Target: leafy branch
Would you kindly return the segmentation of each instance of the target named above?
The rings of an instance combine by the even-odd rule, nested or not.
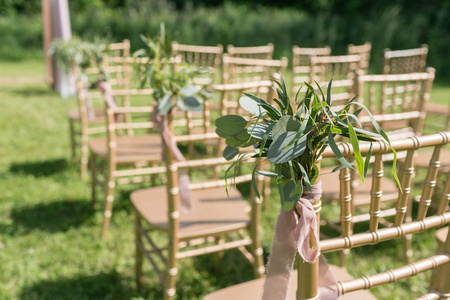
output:
[[[284,80],[282,75],[280,81],[274,81],[278,87],[273,88],[278,97],[272,100],[276,107],[260,98],[247,94],[239,99],[240,106],[254,116],[248,121],[240,115],[229,114],[216,119],[216,133],[225,139],[227,145],[223,154],[226,159],[231,159],[239,153],[239,148],[253,146],[255,150],[254,157],[266,157],[274,167],[275,172],[261,171],[254,170],[253,181],[256,173],[276,179],[282,206],[285,211],[291,210],[302,194],[304,185],[311,191],[311,185],[315,183],[319,173],[316,163],[326,147],[330,147],[341,164],[334,171],[344,167],[356,171],[364,182],[371,154],[370,150],[364,161],[359,149],[359,141],[371,142],[381,140],[392,148],[388,137],[378,124],[365,106],[353,99],[338,111],[333,111],[331,95],[332,79],[328,84],[326,97],[318,83],[316,90],[310,85],[306,84],[307,89],[302,99],[298,100],[299,92],[293,101],[289,98]],[[356,164],[356,170],[345,158],[340,151],[335,141],[336,135],[349,138],[353,148]],[[372,132],[363,129],[357,117],[362,110],[366,110],[376,131]],[[393,173],[398,185],[400,186],[395,170],[396,154],[393,148],[394,158]],[[355,104],[359,109],[352,114],[350,110]],[[259,197],[255,182],[252,183],[256,193]],[[229,168],[236,168],[236,163]]]

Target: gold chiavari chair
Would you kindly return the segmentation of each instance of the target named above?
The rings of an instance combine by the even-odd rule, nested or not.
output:
[[[149,260],[163,284],[164,294],[164,299],[174,299],[176,292],[176,276],[184,270],[178,269],[178,260],[210,253],[219,253],[219,259],[223,251],[238,248],[252,264],[257,278],[265,272],[262,263],[262,250],[259,239],[259,228],[260,202],[251,192],[248,203],[238,190],[234,189],[229,190],[229,198],[226,191],[224,179],[208,180],[219,166],[223,167],[232,163],[223,158],[215,158],[195,159],[183,161],[175,161],[168,147],[164,143],[167,178],[167,183],[165,187],[154,187],[135,191],[131,195],[131,199],[136,215],[135,229],[136,237],[136,275],[137,285],[141,286],[143,277],[142,266],[144,256]],[[191,181],[189,185],[192,207],[190,211],[183,213],[179,203],[180,194],[186,195],[186,191],[179,184],[181,174],[191,173]],[[198,140],[203,142],[208,139],[217,139],[217,135],[212,133],[174,137],[177,142]],[[252,175],[246,172],[253,170],[255,160],[249,162],[249,169],[245,169],[236,179],[237,184],[251,181]],[[154,234],[158,232],[164,234],[167,238],[167,243],[161,244],[161,238],[155,241]],[[261,185],[261,177],[257,177],[257,186]],[[169,128],[171,128],[171,115],[169,114]]]
[[[172,44],[172,56],[180,56],[182,61],[188,62],[191,66],[198,67],[200,72],[194,79],[194,84],[202,86],[207,86],[215,82],[219,71],[223,53],[223,46],[219,44],[215,46],[201,46],[181,44],[175,41]]]
[[[425,116],[424,108],[430,96],[431,87],[434,80],[434,69],[430,68],[427,73],[398,74],[388,75],[365,75],[357,71],[355,93],[359,97],[358,101],[365,104],[372,113],[374,118],[386,132],[391,141],[421,135]],[[355,174],[351,172],[352,178],[351,186],[353,199],[352,203],[353,223],[365,222],[371,217],[366,214],[357,212],[362,207],[369,205],[373,178],[368,176],[363,185]],[[325,186],[323,194],[324,198],[330,201],[339,199],[338,173],[323,175],[330,183]],[[382,182],[383,192],[381,203],[386,206],[396,200],[398,191],[396,183],[392,180],[385,178]],[[372,131],[370,117],[362,112],[359,118],[364,128]],[[405,243],[405,260],[410,260],[411,250],[409,236]],[[341,266],[345,265],[348,252],[347,250],[342,253],[340,262]],[[385,218],[396,213],[394,208],[383,212]],[[392,155],[386,155],[382,158],[385,162],[393,160]],[[340,226],[330,222],[329,224],[339,230]],[[421,156],[424,151],[418,151],[416,155]],[[327,168],[324,173],[328,173],[332,170]],[[398,153],[399,158],[406,154]],[[418,157],[418,161],[426,161],[422,159]]]
[[[380,223],[383,213],[381,202],[382,191],[380,183],[384,175],[382,156],[392,151],[388,146],[380,142],[373,145],[372,153],[375,157],[375,162],[371,171],[375,175],[370,196],[369,220],[370,228],[368,232],[354,233],[352,229],[352,208],[351,177],[348,169],[341,169],[339,178],[340,186],[339,206],[343,232],[342,236],[320,241],[319,245],[322,253],[326,253],[363,246],[382,247],[389,241],[397,241],[407,235],[414,235],[427,231],[431,231],[450,224],[450,214],[448,210],[450,185],[450,175],[446,180],[446,188],[439,201],[439,208],[436,213],[430,214],[428,210],[435,180],[438,174],[441,149],[450,142],[450,131],[426,136],[409,138],[392,142],[392,147],[397,151],[407,151],[407,155],[400,174],[403,193],[398,192],[395,210],[394,222],[391,227],[381,228]],[[341,268],[330,266],[336,277],[337,284],[328,287],[338,290],[341,295],[340,299],[375,299],[373,295],[368,294],[366,290],[387,284],[395,284],[399,281],[433,269],[437,269],[432,289],[426,295],[407,295],[408,299],[419,296],[417,299],[447,299],[450,291],[450,240],[447,234],[443,247],[434,255],[430,254],[412,263],[403,264],[399,260],[392,266],[385,266],[377,267],[377,256],[369,253],[354,263],[373,267],[367,274],[362,274],[360,269],[348,270],[353,273],[360,273],[359,277],[353,279]],[[309,265],[301,260],[297,262],[298,271],[293,272],[290,281],[290,287],[287,299],[320,299],[319,290],[319,261]],[[426,180],[421,183],[421,198],[417,212],[413,218],[407,218],[407,211],[411,209],[412,186],[414,170],[414,156],[418,149],[432,148],[434,154],[429,164]],[[256,280],[223,289],[206,296],[204,300],[212,300],[229,299],[233,297],[250,300],[261,298],[263,280]],[[348,144],[339,144],[340,149],[343,155],[348,158],[353,155],[352,145]],[[314,205],[318,220],[320,219],[321,203],[320,198]],[[335,156],[330,148],[323,153],[324,160]],[[367,154],[369,150],[369,145],[360,145],[361,154]],[[390,286],[385,293],[395,290],[395,286]],[[322,178],[324,185],[328,183]],[[409,289],[413,294],[415,289]]]
[[[100,74],[100,70],[99,66],[93,66],[86,69],[82,74],[78,68],[75,72],[77,79],[76,87],[77,91],[78,109],[70,111],[68,113],[71,147],[71,158],[73,163],[80,163],[80,172],[82,178],[86,178],[87,174],[88,158],[88,151],[87,142],[91,134],[104,133],[105,114],[102,104],[100,108],[95,108],[95,91],[93,95],[89,89],[89,80],[97,80]],[[123,61],[124,57],[129,57],[130,48],[130,44],[128,40],[122,40],[124,42],[109,44],[106,48],[112,51],[106,50],[104,60],[101,64],[102,70],[110,79],[110,84],[115,87],[124,88],[129,88],[126,84],[130,79],[129,61],[128,65]],[[114,64],[109,64],[108,61],[116,61]],[[120,59],[120,65],[116,60]]]
[[[331,56],[331,47],[327,46],[319,48],[302,48],[295,45],[293,46],[292,65],[292,78],[291,83],[292,91],[292,95],[295,95],[300,87],[306,82],[309,83],[310,76],[311,70],[311,56]]]
[[[105,237],[111,218],[116,184],[125,184],[141,182],[152,175],[164,172],[164,168],[157,168],[160,163],[162,155],[161,139],[159,135],[150,131],[155,128],[153,122],[150,121],[150,117],[153,112],[154,107],[147,104],[143,107],[141,103],[148,103],[153,92],[152,89],[133,89],[129,90],[112,90],[113,97],[126,95],[130,101],[131,106],[106,106],[106,137],[93,138],[88,141],[89,157],[91,176],[92,205],[95,206],[97,195],[97,188],[101,188],[105,198],[104,219],[101,237]],[[126,114],[134,116],[129,118],[130,123],[125,118]],[[133,134],[129,134],[130,130]]]
[[[393,51],[389,49],[385,49],[384,53],[383,72],[385,74],[399,74],[406,73],[423,72],[425,68],[428,52],[428,45],[423,45],[419,48],[410,49],[402,50],[397,50]]]
[[[355,71],[359,69],[361,58],[359,55],[342,55],[340,56],[312,56],[310,59],[310,70],[309,83],[315,87],[316,87],[316,81],[321,87],[326,87],[330,79],[333,79],[331,94],[332,104],[333,106],[338,107],[344,104],[354,97],[354,85]]]
[[[352,44],[348,45],[347,52],[348,55],[353,55],[355,54],[360,56],[361,58],[359,69],[363,71],[364,74],[368,74],[368,72],[370,61],[371,52],[372,46],[370,42],[366,42],[365,44],[359,45],[354,45]]]
[[[273,57],[274,45],[270,43],[264,46],[241,47],[236,47],[232,45],[228,45],[227,48],[227,52],[229,56],[234,57],[248,58],[257,59],[272,59]]]
[[[279,60],[267,59],[257,59],[232,57],[224,53],[223,58],[222,83],[224,84],[250,82],[256,82],[270,79],[273,74],[281,72],[282,74],[286,70],[288,62],[287,58],[284,57]]]

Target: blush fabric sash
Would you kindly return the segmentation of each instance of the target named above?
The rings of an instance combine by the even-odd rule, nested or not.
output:
[[[159,115],[157,111],[157,105],[155,104],[152,116],[152,120],[159,130],[164,143],[168,146],[172,155],[176,161],[186,161],[183,155],[177,146],[172,133],[169,129],[167,118],[167,115]],[[185,169],[181,169],[177,171],[179,172],[178,181],[179,194],[181,203],[181,210],[184,214],[188,212],[192,209],[192,204],[189,186],[190,182],[189,175]]]
[[[267,267],[267,272],[263,290],[263,300],[282,300],[286,299],[289,286],[289,281],[295,258],[297,252],[305,262],[312,263],[316,261],[320,254],[319,246],[318,227],[316,216],[312,203],[320,198],[322,193],[322,183],[320,182],[312,186],[311,192],[305,188],[304,193],[292,210],[288,211],[281,210],[278,216],[270,255]],[[331,286],[336,285],[336,280],[327,265],[325,259],[321,257],[319,265],[319,286],[320,300],[327,300],[338,299],[339,295],[338,291]]]

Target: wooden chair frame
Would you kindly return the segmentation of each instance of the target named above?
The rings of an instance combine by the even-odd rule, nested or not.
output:
[[[408,73],[423,72],[425,68],[428,52],[428,45],[423,44],[420,48],[401,50],[397,50],[393,51],[389,49],[385,49],[384,53],[383,72],[385,74],[397,74]]]
[[[283,57],[279,60],[267,59],[256,59],[233,57],[226,54],[223,55],[222,84],[228,84],[248,82],[257,82],[267,80],[269,80],[272,74],[280,72],[282,73],[286,70],[288,62],[287,58]]]
[[[172,300],[176,294],[175,285],[176,278],[178,271],[177,260],[209,253],[219,253],[219,258],[224,250],[236,248],[241,251],[248,260],[253,264],[255,275],[260,278],[264,272],[264,267],[262,261],[262,250],[259,239],[260,202],[252,192],[250,199],[251,210],[249,222],[245,223],[231,224],[225,227],[212,228],[201,233],[182,233],[180,227],[180,216],[178,178],[178,170],[206,167],[214,168],[218,166],[231,163],[222,157],[218,158],[200,159],[177,162],[173,160],[171,153],[168,147],[164,144],[166,170],[167,174],[167,226],[151,224],[148,220],[144,220],[143,211],[139,209],[138,201],[144,191],[136,191],[130,196],[135,205],[136,219],[135,225],[136,241],[136,278],[138,287],[142,286],[142,264],[144,255],[146,256],[154,268],[164,286],[164,300]],[[191,191],[208,188],[223,187],[223,194],[225,194],[225,182],[222,178],[217,180],[189,184]],[[215,133],[203,134],[176,137],[177,142],[191,140],[203,141],[217,137]],[[159,247],[150,235],[155,231],[160,231],[168,235],[168,243],[166,248]],[[251,181],[251,174],[236,176],[236,183]],[[162,262],[166,270],[161,271],[155,258]],[[256,184],[260,187],[262,178],[258,175]],[[150,187],[146,195],[155,195]],[[193,249],[184,249],[188,245],[196,247]],[[237,236],[231,237],[231,233],[237,233]],[[248,229],[249,235],[244,233]],[[247,245],[251,250],[245,249]],[[169,116],[169,128],[171,123]]]
[[[352,199],[350,174],[348,169],[341,169],[339,178],[340,184],[340,216],[342,224],[343,236],[320,241],[319,245],[322,253],[337,251],[368,245],[372,245],[445,226],[450,225],[450,213],[448,209],[450,197],[450,172],[447,177],[444,190],[439,201],[439,208],[435,214],[427,214],[438,173],[440,157],[442,148],[450,143],[450,131],[441,133],[422,137],[414,137],[398,141],[392,141],[391,146],[397,151],[407,151],[407,156],[400,174],[403,193],[398,193],[398,199],[396,203],[396,212],[393,226],[388,228],[379,228],[382,212],[380,204],[382,193],[380,186],[383,173],[382,155],[392,151],[389,146],[381,142],[373,143],[372,154],[376,157],[373,172],[376,179],[372,182],[371,201],[369,210],[370,218],[370,228],[368,232],[354,234],[352,230],[352,212],[351,205]],[[439,275],[433,290],[417,299],[447,299],[450,291],[450,238],[448,235],[441,252],[427,258],[376,274],[368,275],[353,279],[337,282],[337,289],[345,300],[346,294],[365,290],[413,276],[428,270],[437,269]],[[411,205],[412,180],[414,172],[414,158],[416,150],[432,146],[434,154],[429,164],[426,180],[424,181],[417,214],[414,219],[407,218],[407,213],[410,209]],[[319,260],[310,265],[299,259],[297,263],[298,274],[297,279],[297,292],[288,294],[289,299],[319,299]],[[231,294],[236,295],[236,289],[240,292],[239,296],[244,300],[260,299],[261,280],[242,284],[208,295],[204,300],[213,300],[226,299]],[[354,155],[351,144],[338,144],[339,148],[344,157],[348,158]],[[320,223],[321,199],[313,203],[318,222]],[[336,157],[329,147],[322,154],[324,159]],[[361,154],[366,155],[371,147],[367,144],[362,144],[360,148]]]
[[[361,58],[359,68],[364,74],[368,74],[372,45],[369,41],[364,44],[360,45],[354,45],[352,44],[348,45],[347,52],[348,55],[359,55]]]
[[[273,57],[274,45],[270,43],[264,46],[241,47],[236,47],[232,45],[228,45],[227,48],[227,54],[231,57],[236,57],[256,59],[272,59]]]
[[[201,46],[181,44],[173,40],[172,45],[172,56],[180,56],[181,60],[186,62],[193,66],[201,68],[206,68],[208,73],[205,77],[200,75],[196,78],[194,78],[194,83],[203,86],[207,86],[215,82],[217,73],[220,67],[221,62],[223,53],[223,46],[219,44],[215,46]]]
[[[292,78],[291,83],[292,91],[292,95],[296,94],[300,86],[304,85],[304,82],[310,82],[311,64],[311,56],[331,56],[331,47],[327,46],[319,48],[302,48],[295,45],[292,51]]]

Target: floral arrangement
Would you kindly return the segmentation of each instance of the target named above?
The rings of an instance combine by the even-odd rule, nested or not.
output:
[[[274,168],[274,172],[253,170],[253,185],[256,195],[260,198],[255,182],[255,173],[271,177],[276,179],[282,207],[286,212],[292,209],[304,192],[304,186],[310,191],[320,172],[316,164],[322,152],[329,146],[341,164],[332,171],[348,168],[358,172],[363,182],[366,176],[370,158],[371,150],[364,160],[359,151],[359,145],[361,141],[370,142],[381,140],[391,147],[388,136],[377,123],[369,111],[363,104],[352,99],[345,105],[337,111],[333,111],[331,96],[332,79],[328,84],[326,96],[317,82],[317,90],[305,82],[307,89],[303,97],[299,98],[300,88],[293,101],[289,98],[283,77],[279,81],[273,81],[278,85],[274,89],[278,98],[273,99],[273,105],[260,98],[247,94],[239,99],[239,105],[253,116],[248,120],[241,116],[232,114],[220,117],[216,121],[216,132],[220,137],[224,138],[227,145],[223,153],[224,158],[231,159],[239,155],[235,163],[227,170],[227,174],[234,172],[241,159],[249,153],[240,153],[239,148],[254,147],[255,152],[254,157],[266,157]],[[349,138],[353,147],[355,155],[356,169],[344,158],[334,139],[338,136]],[[376,131],[372,132],[363,129],[358,116],[363,109],[367,112]],[[395,170],[396,156],[394,151],[393,173],[398,185],[400,186]],[[357,108],[354,112],[350,111],[353,106]]]
[[[158,101],[157,110],[160,115],[164,115],[177,105],[181,110],[188,111],[203,111],[203,100],[199,97],[200,95],[209,96],[206,92],[189,83],[191,79],[198,71],[187,63],[179,61],[175,58],[171,58],[168,54],[166,50],[168,48],[166,44],[164,24],[160,25],[160,35],[152,39],[141,35],[141,38],[148,48],[138,50],[134,53],[134,57],[141,58],[148,58],[148,62],[145,64],[143,69],[136,68],[141,83],[141,87],[147,86],[154,89],[154,98]]]

